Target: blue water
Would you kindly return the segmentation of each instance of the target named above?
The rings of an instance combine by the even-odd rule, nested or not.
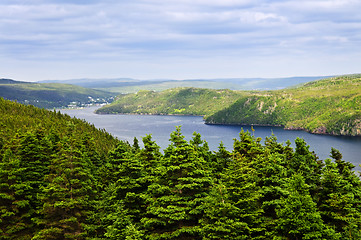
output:
[[[217,150],[221,140],[226,148],[231,151],[233,146],[233,139],[239,137],[239,133],[242,128],[251,132],[251,126],[238,126],[208,125],[204,124],[202,117],[196,116],[169,116],[147,115],[100,115],[94,114],[95,108],[89,108],[70,110],[60,110],[64,113],[85,120],[90,123],[94,124],[97,128],[104,129],[119,139],[129,141],[131,144],[136,136],[141,143],[141,138],[151,133],[153,140],[163,149],[167,147],[169,143],[170,133],[174,131],[176,126],[180,126],[183,134],[187,140],[191,140],[193,132],[197,132],[201,134],[203,140],[207,141],[211,150]],[[329,158],[331,147],[338,149],[342,154],[344,160],[351,162],[356,166],[355,170],[361,171],[361,137],[346,137],[319,135],[312,134],[302,131],[287,131],[279,127],[268,127],[254,126],[255,131],[254,133],[256,137],[260,137],[264,140],[268,136],[275,135],[279,142],[291,141],[294,148],[294,140],[298,137],[303,138],[310,146],[310,150],[314,151],[320,159],[324,159]]]

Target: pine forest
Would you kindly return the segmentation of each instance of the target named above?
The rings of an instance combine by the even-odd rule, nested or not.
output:
[[[256,138],[253,132],[240,131],[239,138],[234,139],[233,149],[226,149],[221,142],[217,151],[211,151],[201,135],[195,132],[191,140],[186,141],[179,126],[169,135],[169,146],[162,151],[150,134],[130,143],[122,141],[86,122],[60,113],[0,99],[0,240],[87,239],[161,240],[170,239],[221,240],[240,239],[361,239],[361,184],[359,174],[355,172],[352,164],[343,160],[342,155],[337,149],[330,148],[330,159],[319,159],[303,139],[296,138],[295,147],[291,147],[291,142],[279,143],[276,136],[270,136],[265,139]]]

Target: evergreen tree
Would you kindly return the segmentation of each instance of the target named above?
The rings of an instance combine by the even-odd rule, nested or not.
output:
[[[123,207],[128,213],[129,217],[132,221],[138,222],[142,216],[144,212],[144,204],[143,195],[147,188],[147,186],[144,179],[145,175],[144,166],[140,159],[130,150],[130,151],[123,153],[121,159],[113,160],[119,163],[117,171],[115,174],[117,179],[115,183],[115,199],[119,200]]]
[[[340,167],[338,163],[334,163],[329,159],[325,160],[326,165],[323,170],[321,181],[321,190],[319,194],[319,207],[322,218],[326,224],[336,230],[336,232],[341,234],[343,239],[361,239],[361,187],[359,178],[344,164]],[[341,168],[343,172],[339,172]]]
[[[5,152],[0,163],[0,239],[31,239],[33,231],[34,225],[31,219],[33,211],[34,212],[27,197],[27,192],[31,187],[27,184],[23,182],[21,178],[24,173],[22,168],[20,168],[20,159],[9,149],[5,151]]]
[[[202,217],[205,209],[204,203],[210,187],[212,183],[206,163],[203,158],[198,158],[196,149],[186,141],[180,131],[180,127],[177,127],[176,131],[171,134],[171,143],[164,153],[163,165],[158,167],[157,171],[159,175],[157,181],[148,187],[150,196],[148,200],[147,216],[142,219],[143,226],[149,239],[201,239],[201,227],[199,221]]]
[[[125,239],[128,235],[127,231],[130,230],[134,231],[139,228],[139,222],[145,212],[145,205],[146,191],[151,180],[151,170],[156,160],[160,156],[159,148],[151,138],[150,134],[143,139],[145,149],[136,149],[121,141],[117,148],[111,152],[109,159],[109,165],[112,170],[112,177],[102,196],[100,203],[100,209],[101,213],[97,214],[101,220],[99,231],[103,233],[101,235],[107,239]]]
[[[139,158],[140,158],[143,164],[148,176],[154,175],[153,173],[157,166],[159,165],[161,156],[163,155],[160,153],[160,147],[155,143],[157,142],[153,141],[151,135],[146,135],[143,139],[144,149],[140,150],[139,154]]]
[[[29,187],[26,193],[28,199],[32,209],[34,210],[34,213],[32,217],[37,217],[35,211],[38,211],[42,205],[38,197],[41,191],[41,188],[45,186],[44,178],[49,172],[49,167],[50,157],[54,152],[53,144],[45,134],[42,129],[39,129],[34,132],[28,132],[21,136],[20,141],[20,147],[19,145],[18,155],[20,159],[20,167],[24,173],[22,176],[22,182],[27,184]]]
[[[205,214],[203,221],[203,229],[204,239],[252,239],[258,236],[260,229],[261,211],[258,205],[259,199],[259,190],[256,185],[256,171],[250,167],[250,163],[242,159],[236,159],[229,164],[230,166],[225,170],[219,183],[212,188],[212,190],[207,199]]]
[[[118,187],[116,183],[111,183],[105,190],[101,195],[101,199],[98,204],[96,213],[92,219],[92,220],[97,222],[97,227],[96,232],[92,233],[90,239],[109,239],[114,240],[137,239],[143,239],[141,231],[138,229],[139,223],[136,227],[133,220],[125,207],[124,202],[118,196]]]
[[[9,142],[10,146],[5,152],[4,160],[1,164],[2,172],[1,182],[2,186],[1,192],[5,195],[1,195],[7,200],[0,205],[13,212],[9,215],[5,213],[3,216],[12,216],[11,219],[5,220],[6,217],[3,219],[4,225],[8,229],[3,232],[13,232],[8,237],[16,239],[24,238],[25,239],[30,237],[36,232],[37,228],[34,220],[42,217],[37,213],[42,204],[38,197],[41,191],[40,189],[46,185],[43,180],[48,171],[50,155],[53,151],[52,144],[48,137],[46,137],[42,128],[33,132],[29,131],[19,136],[15,136],[15,138]]]
[[[141,148],[139,146],[139,142],[137,138],[135,137],[134,136],[133,143],[133,147],[134,151],[137,151]]]
[[[127,161],[128,156],[132,150],[131,146],[126,142],[120,141],[119,141],[115,149],[110,150],[108,155],[107,160],[103,166],[101,168],[100,173],[102,176],[102,181],[108,183],[112,183],[116,182],[119,178],[118,174],[121,170],[123,161]]]
[[[232,154],[228,151],[226,149],[224,146],[223,142],[221,142],[218,148],[218,150],[215,154],[216,163],[214,167],[213,167],[216,174],[219,173],[220,173],[225,169],[227,169],[232,161],[231,156],[232,158]]]
[[[246,159],[250,160],[254,159],[258,156],[263,153],[263,148],[261,144],[260,145],[261,138],[255,138],[255,136],[250,134],[248,131],[246,132],[242,129],[239,135],[240,136],[240,140],[236,139],[234,139],[233,149],[233,153],[235,157],[240,156],[244,157]]]
[[[320,185],[321,170],[323,166],[323,162],[319,160],[315,153],[310,151],[309,147],[303,139],[297,138],[295,141],[296,146],[294,155],[288,163],[289,171],[289,175],[292,175],[296,173],[300,173],[303,175],[305,182],[309,185],[310,189],[311,195],[315,195],[317,192]]]
[[[275,232],[276,222],[277,218],[276,209],[280,207],[281,203],[280,199],[285,195],[284,185],[287,180],[288,182],[287,169],[283,166],[284,160],[283,156],[277,153],[270,154],[266,150],[265,155],[261,155],[254,159],[252,163],[253,164],[253,168],[257,170],[255,174],[258,175],[256,179],[257,185],[259,189],[260,198],[259,203],[263,213],[262,216],[262,221],[260,226],[263,230],[263,234],[259,234],[265,236],[265,239],[271,239],[275,236]]]
[[[43,205],[41,212],[45,217],[37,222],[43,228],[35,235],[34,239],[85,239],[85,228],[86,220],[92,205],[95,193],[94,180],[91,174],[91,164],[85,156],[79,150],[83,148],[73,136],[63,138],[57,145],[58,153],[52,156],[50,168],[50,172],[45,179],[49,184],[43,188],[43,192],[41,198]]]
[[[319,213],[317,207],[310,194],[308,185],[300,174],[294,174],[285,185],[287,193],[286,196],[281,198],[280,205],[276,210],[278,218],[277,223],[277,230],[279,235],[284,237],[287,239],[314,239],[312,240],[321,239],[338,239],[335,232],[325,226]]]

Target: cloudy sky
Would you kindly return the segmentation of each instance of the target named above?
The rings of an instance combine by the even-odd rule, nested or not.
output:
[[[168,78],[175,79],[243,77],[271,77],[314,76],[356,73],[361,73],[361,0],[0,0],[0,78],[12,78],[18,80],[30,81],[52,79],[128,77],[142,79]]]

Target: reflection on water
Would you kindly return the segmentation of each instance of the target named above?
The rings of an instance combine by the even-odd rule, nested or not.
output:
[[[204,124],[202,117],[196,116],[165,116],[143,115],[98,115],[93,113],[96,108],[90,108],[71,110],[61,110],[63,113],[83,119],[99,128],[104,129],[119,139],[129,141],[131,144],[136,136],[139,140],[147,134],[151,134],[153,139],[163,149],[167,147],[169,143],[170,133],[174,131],[176,126],[180,126],[183,134],[187,140],[191,139],[193,132],[197,132],[201,134],[202,138],[208,142],[211,150],[217,150],[221,140],[227,149],[231,151],[233,144],[233,139],[238,137],[242,128],[246,131],[251,131],[250,126],[236,126],[208,125]],[[268,127],[254,126],[256,137],[260,137],[264,140],[268,136],[275,135],[279,142],[291,141],[294,147],[294,140],[298,137],[303,138],[310,146],[310,150],[314,151],[322,159],[329,158],[331,147],[338,149],[343,155],[344,160],[351,162],[355,165],[357,170],[361,170],[359,166],[361,163],[361,137],[340,137],[334,136],[316,135],[301,131],[287,131],[279,127]]]

